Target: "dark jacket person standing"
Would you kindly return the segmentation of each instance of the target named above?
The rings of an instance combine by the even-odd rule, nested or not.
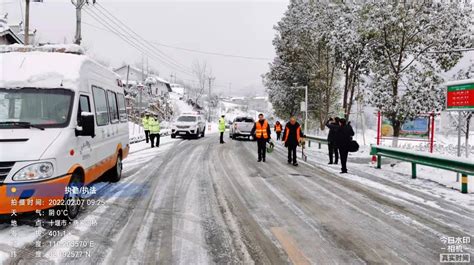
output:
[[[261,161],[265,162],[266,156],[266,144],[271,138],[271,132],[270,127],[267,120],[265,119],[263,114],[259,114],[259,119],[254,125],[250,133],[254,136],[257,141],[258,149],[258,162],[262,162]]]
[[[340,126],[339,125],[339,119],[337,116],[335,119],[331,118],[327,121],[326,125],[329,129],[328,137],[327,138],[328,142],[329,160],[329,164],[333,164],[333,160],[334,164],[338,164],[339,156],[338,148],[337,147],[336,142],[336,138],[337,132]],[[334,160],[333,159],[334,156]]]
[[[346,124],[346,120],[344,119],[340,119],[339,124],[340,126],[337,132],[336,137],[336,143],[340,153],[341,163],[342,167],[341,168],[341,173],[347,173],[347,165],[346,167],[349,150],[349,146],[352,139],[352,136],[354,136],[354,132],[353,129],[350,124]]]
[[[298,166],[296,154],[296,150],[299,143],[301,137],[304,137],[303,133],[302,133],[300,124],[298,123],[294,117],[293,116],[287,124],[286,124],[283,136],[283,140],[285,143],[285,145],[288,149],[288,163],[293,163],[294,166]]]

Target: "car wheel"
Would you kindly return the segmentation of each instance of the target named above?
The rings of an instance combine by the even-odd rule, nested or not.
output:
[[[172,139],[176,138],[176,135],[175,134],[171,134],[171,138],[174,138]]]
[[[205,128],[202,132],[201,137],[205,137]]]
[[[109,181],[112,182],[116,182],[120,181],[122,174],[122,167],[123,169],[122,159],[121,155],[118,155],[115,166],[109,171]]]
[[[79,213],[82,206],[82,198],[80,192],[80,190],[83,185],[82,177],[76,172],[72,174],[70,181],[68,185],[69,188],[66,190],[74,191],[66,194],[65,193],[64,202],[65,205],[62,207],[64,211],[61,211],[61,217],[67,220],[72,221],[77,217]]]

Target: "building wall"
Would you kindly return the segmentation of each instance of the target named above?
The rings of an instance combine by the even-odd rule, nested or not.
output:
[[[138,82],[142,82],[143,80],[142,73],[132,68],[130,68],[129,75],[129,80],[133,80]],[[124,67],[116,71],[117,74],[121,76],[122,80],[126,80],[127,76],[127,67]]]
[[[6,36],[1,36],[0,39],[0,45],[10,44],[7,39]]]

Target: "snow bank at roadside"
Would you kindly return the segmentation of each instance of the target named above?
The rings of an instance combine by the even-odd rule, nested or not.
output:
[[[378,183],[370,178],[374,176],[406,187],[415,190],[450,201],[467,208],[474,210],[474,178],[468,177],[469,194],[460,193],[461,183],[456,181],[456,173],[449,171],[418,165],[417,168],[417,179],[411,179],[411,164],[409,163],[383,158],[382,169],[377,169],[375,164],[371,162],[370,150],[368,146],[362,146],[358,153],[349,153],[348,165],[349,173],[357,175],[360,179],[357,181],[364,182],[370,187]],[[306,152],[309,162],[332,172],[338,174],[340,170],[340,165],[329,165],[328,149],[326,145],[322,145],[322,149],[318,149],[318,145],[313,142],[312,146],[307,148]]]

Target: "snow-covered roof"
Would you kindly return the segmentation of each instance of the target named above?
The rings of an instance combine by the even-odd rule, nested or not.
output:
[[[0,87],[6,88],[27,87],[58,88],[62,83],[64,87],[75,88],[79,82],[81,67],[87,62],[95,63],[86,56],[66,53],[40,52],[34,52],[18,52],[0,53]]]
[[[0,19],[0,37],[8,35],[14,41],[21,44],[23,43],[22,39],[17,36],[11,29],[7,24],[7,21],[4,19]]]
[[[19,44],[15,44],[11,45],[0,45],[0,53],[15,52],[31,52],[35,51],[39,52],[56,53],[67,53],[81,55],[85,55],[85,50],[81,46],[74,44],[50,44],[39,46],[33,46],[29,45],[27,46]]]

